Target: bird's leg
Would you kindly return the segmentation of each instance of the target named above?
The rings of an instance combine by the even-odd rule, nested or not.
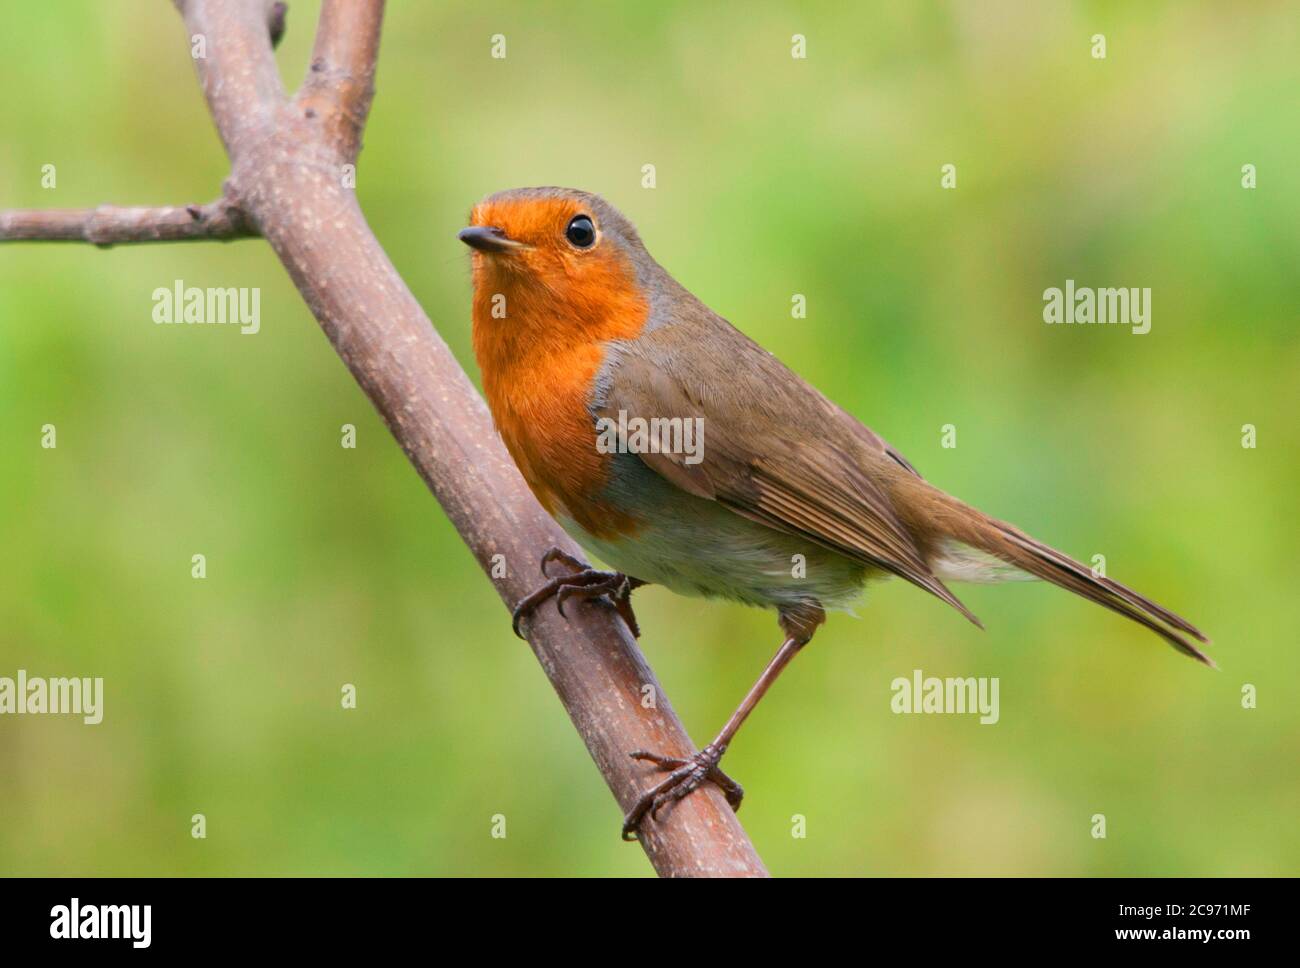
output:
[[[650,762],[669,774],[642,795],[625,817],[622,832],[623,840],[631,840],[647,815],[654,820],[662,807],[687,796],[708,780],[720,787],[733,811],[739,809],[745,792],[741,786],[720,770],[718,764],[742,724],[791,660],[808,641],[826,616],[818,604],[812,603],[796,609],[782,610],[780,621],[786,637],[776,654],[717,736],[700,751],[687,758],[665,756],[641,750],[634,751],[629,755],[635,759]]]
[[[593,569],[580,560],[553,546],[542,557],[540,567],[543,576],[548,577],[547,566],[556,560],[570,569],[570,573],[551,579],[528,595],[515,606],[512,615],[512,627],[516,635],[522,638],[519,622],[546,600],[555,596],[558,610],[564,616],[564,602],[575,597],[584,600],[607,595],[634,636],[639,638],[639,627],[630,604],[630,591],[646,583],[621,573]]]

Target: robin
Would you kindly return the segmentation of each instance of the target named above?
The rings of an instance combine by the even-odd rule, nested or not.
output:
[[[536,498],[579,543],[617,570],[599,571],[554,549],[541,562],[545,583],[515,608],[514,628],[545,601],[608,597],[637,634],[629,597],[634,587],[655,582],[681,594],[721,598],[775,610],[784,638],[773,659],[715,739],[688,759],[639,750],[629,753],[667,774],[639,799],[624,821],[625,839],[664,806],[713,780],[737,809],[744,791],[718,768],[738,729],[792,658],[808,643],[829,609],[849,607],[869,580],[896,575],[945,602],[983,628],[944,582],[1039,577],[1148,627],[1176,649],[1210,666],[1214,663],[1190,641],[1209,642],[1192,624],[1140,594],[927,483],[902,454],[702,303],[651,257],[630,221],[601,197],[577,190],[547,187],[504,191],[480,201],[459,238],[473,249],[473,343],[488,403],[504,443]],[[558,563],[564,573],[550,580],[547,568]]]

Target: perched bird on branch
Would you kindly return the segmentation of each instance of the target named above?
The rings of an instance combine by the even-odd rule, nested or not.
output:
[[[576,540],[618,571],[598,571],[555,550],[542,559],[542,574],[558,562],[563,572],[518,604],[514,626],[548,599],[608,597],[637,633],[628,597],[635,586],[655,582],[683,594],[722,598],[775,609],[785,638],[772,661],[714,741],[686,760],[639,750],[630,755],[655,764],[668,775],[642,796],[623,824],[626,838],[659,809],[711,780],[737,808],[744,793],[718,766],[734,734],[779,674],[825,619],[825,609],[850,606],[869,580],[894,575],[912,583],[981,625],[944,582],[1042,578],[1148,627],[1185,655],[1213,664],[1190,640],[1209,641],[1195,626],[1151,600],[928,484],[899,452],[699,301],[649,255],[631,222],[597,195],[559,187],[502,191],[477,204],[459,238],[473,249],[473,344],[495,425],[536,498]]]

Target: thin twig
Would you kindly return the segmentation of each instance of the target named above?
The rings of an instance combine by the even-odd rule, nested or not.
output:
[[[257,234],[247,223],[239,209],[223,199],[202,206],[136,207],[116,207],[103,205],[93,209],[15,210],[0,212],[0,241],[77,241],[105,247],[121,243],[164,242],[195,240],[229,240],[253,237]]]

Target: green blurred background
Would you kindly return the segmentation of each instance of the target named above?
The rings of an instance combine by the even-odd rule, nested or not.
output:
[[[1300,183],[1296,4],[953,3],[897,4],[491,3],[394,3],[389,11],[357,194],[393,260],[470,374],[468,258],[455,236],[474,200],[501,188],[550,183],[599,191],[631,217],[657,259],[700,297],[889,439],[933,482],[1086,560],[1105,553],[1110,573],[1188,616],[1213,636],[1219,674],[1180,657],[1144,629],[1042,584],[960,588],[988,632],[902,582],[877,586],[856,619],[837,614],[746,725],[726,764],[749,792],[741,817],[773,872],[784,874],[1296,874],[1300,869],[1296,522]],[[72,717],[0,717],[0,872],[11,874],[648,874],[642,851],[618,840],[619,812],[527,647],[514,638],[496,595],[327,343],[268,247],[248,242],[130,247],[7,245],[0,249],[0,674],[104,676],[106,720],[93,728]],[[180,20],[164,2],[5,4],[0,207],[197,203],[216,196],[227,165],[198,90]],[[779,642],[772,615],[647,589],[637,595],[645,651],[698,743],[720,726]],[[153,325],[151,291],[178,278],[190,285],[262,287],[262,331]],[[918,667],[935,676],[999,676],[1002,720],[891,714],[889,682]],[[1081,285],[1151,287],[1153,330],[1044,325],[1041,293],[1070,277]],[[319,4],[294,0],[278,59],[291,89],[304,75]],[[940,165],[957,165],[958,189],[940,190]],[[341,684],[357,684],[359,708],[340,709]],[[358,448],[339,447],[343,423],[358,426]],[[192,554],[207,555],[207,580],[190,578]],[[807,295],[807,319],[791,319],[791,294]],[[57,450],[39,447],[44,423],[57,425]],[[193,813],[207,815],[207,839],[190,838]],[[507,59],[488,56],[494,33],[507,36]],[[807,35],[807,59],[790,57],[793,33]],[[43,164],[57,165],[57,189],[40,188]],[[1092,34],[1106,34],[1107,59],[1090,57]],[[1258,189],[1240,187],[1245,163],[1258,167]],[[1107,815],[1107,839],[1090,836],[1093,814]],[[1245,683],[1258,687],[1258,709],[1241,708]],[[1258,427],[1258,448],[1241,447],[1244,423]],[[640,187],[645,163],[657,165],[657,188]],[[952,423],[959,446],[940,447],[940,427]],[[507,838],[491,837],[492,815],[507,817]]]

